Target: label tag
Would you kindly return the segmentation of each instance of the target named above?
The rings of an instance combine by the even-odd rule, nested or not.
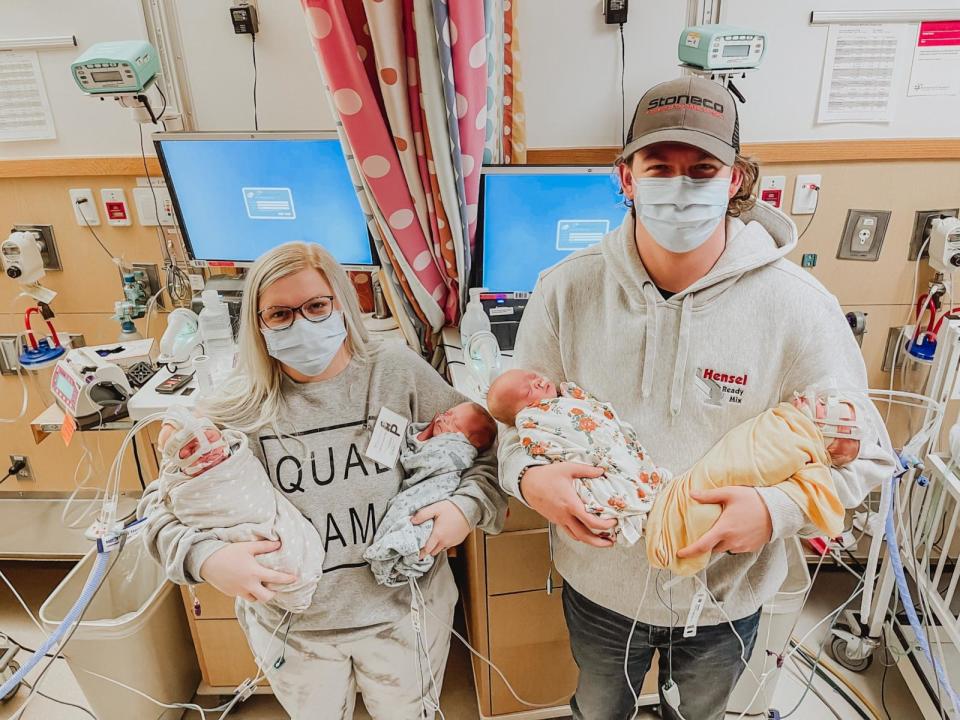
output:
[[[385,467],[394,467],[398,458],[402,441],[409,421],[402,416],[384,407],[380,412],[375,424],[370,442],[365,452],[365,456]]]
[[[204,289],[205,285],[204,277],[199,274],[190,274],[188,276],[190,285],[192,290],[196,292],[200,292]]]
[[[625,518],[620,527],[622,535],[626,541],[631,544],[634,544],[640,539],[641,535],[636,526],[636,518]]]
[[[695,636],[697,632],[697,623],[705,605],[706,599],[706,593],[702,588],[694,594],[684,629],[683,636],[685,638]]]
[[[76,432],[77,426],[75,420],[72,416],[65,412],[61,426],[60,433],[66,447],[70,446],[75,430]]]

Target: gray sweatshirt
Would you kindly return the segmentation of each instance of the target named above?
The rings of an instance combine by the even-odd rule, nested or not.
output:
[[[761,203],[741,219],[727,219],[727,248],[709,274],[665,301],[646,272],[636,248],[634,219],[630,215],[596,247],[575,254],[542,274],[520,324],[515,352],[515,366],[539,371],[554,381],[571,381],[615,405],[621,417],[631,424],[656,463],[678,474],[688,469],[729,430],[803,389],[832,379],[843,390],[867,388],[863,358],[835,297],[808,273],[785,258],[796,245],[796,229],[790,218]],[[774,524],[772,541],[759,553],[722,556],[705,571],[708,585],[731,620],[749,616],[778,590],[787,572],[783,538],[808,531],[801,509],[779,488],[758,488]],[[637,612],[648,567],[643,546],[594,548],[554,531],[556,569],[577,591],[599,604],[631,618]],[[877,409],[868,404],[863,421],[865,435],[858,460],[833,472],[840,500],[849,508],[857,506],[871,489],[891,475],[895,460]],[[650,588],[638,619],[664,627],[686,617],[696,582],[684,579],[672,591],[673,614]],[[524,468],[535,463],[520,446],[516,429],[510,428],[500,436],[500,477],[503,488],[523,501],[517,479]],[[723,613],[708,600],[698,623],[705,626],[725,621]]]
[[[375,344],[367,362],[354,358],[343,372],[327,381],[299,384],[285,377],[283,389],[286,411],[278,424],[285,437],[281,440],[271,428],[250,437],[250,446],[266,468],[270,480],[316,527],[326,546],[323,573],[311,608],[297,618],[297,630],[329,631],[331,640],[368,632],[374,626],[398,620],[410,611],[410,591],[407,587],[391,588],[378,585],[363,554],[373,539],[390,500],[400,492],[403,476],[399,462],[389,469],[363,456],[372,431],[363,428],[367,417],[371,426],[383,406],[415,422],[427,422],[437,413],[466,400],[408,347],[395,343]],[[149,549],[164,566],[171,581],[181,584],[201,583],[200,566],[214,552],[225,545],[210,534],[184,526],[160,504],[156,481],[147,488],[137,513],[154,512],[144,537]],[[502,528],[507,501],[497,485],[495,452],[490,450],[480,455],[472,468],[465,471],[451,499],[471,524],[494,534]],[[272,629],[278,624],[283,614],[273,605],[256,604],[255,610],[263,624]],[[445,559],[443,553],[430,574],[420,582],[428,594],[430,580]]]

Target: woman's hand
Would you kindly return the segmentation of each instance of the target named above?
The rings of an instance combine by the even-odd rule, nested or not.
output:
[[[691,493],[691,497],[698,502],[708,504],[719,504],[722,508],[720,516],[710,530],[705,533],[700,539],[679,551],[676,556],[681,559],[698,555],[707,552],[729,552],[733,554],[754,552],[759,550],[770,541],[772,530],[772,521],[765,503],[753,487],[731,486],[723,488]]]
[[[471,528],[466,518],[457,506],[447,499],[422,508],[412,516],[411,523],[417,525],[432,519],[434,523],[432,531],[420,553],[421,561],[429,555],[435,556],[448,548],[459,545],[469,535]]]
[[[520,490],[525,502],[546,519],[564,530],[571,538],[595,547],[609,547],[614,544],[613,540],[597,535],[593,531],[610,531],[617,523],[612,519],[602,519],[591,514],[587,511],[574,486],[575,480],[579,478],[597,478],[604,474],[604,470],[592,466],[568,462],[547,465],[530,467],[522,476]]]
[[[201,578],[219,591],[231,597],[238,597],[251,602],[268,602],[276,593],[264,587],[264,583],[288,584],[297,580],[296,576],[266,568],[256,560],[256,556],[273,552],[281,547],[280,541],[265,541],[239,542],[231,543],[215,552],[206,559],[200,569]]]

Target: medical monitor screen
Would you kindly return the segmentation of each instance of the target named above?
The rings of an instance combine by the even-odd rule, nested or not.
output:
[[[339,141],[334,137],[280,135],[277,139],[259,134],[211,134],[210,138],[196,133],[159,135],[155,142],[191,259],[204,263],[250,263],[267,251],[287,241],[300,240],[322,244],[342,265],[372,265],[374,257],[364,215],[361,211]]]
[[[540,272],[561,261],[571,253],[597,244],[605,234],[619,226],[626,212],[616,174],[606,168],[561,168],[527,168],[503,171],[488,169],[483,178],[482,213],[482,285],[494,292],[532,291]]]

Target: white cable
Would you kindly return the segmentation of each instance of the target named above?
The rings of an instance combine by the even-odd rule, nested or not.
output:
[[[11,583],[4,573],[0,570],[0,577],[11,591],[30,619],[37,628],[38,628],[46,639],[49,635],[37,619],[27,604]]]
[[[485,657],[469,644],[469,642],[454,628],[437,615],[429,606],[424,606],[425,611],[434,617],[441,625],[444,629],[448,629],[466,648],[473,655],[493,670],[503,682],[514,699],[521,704],[533,708],[549,708],[564,704],[569,700],[569,695],[565,695],[548,703],[535,703],[529,702],[521,698],[516,692],[501,670],[491,661]]]
[[[144,336],[146,340],[150,337],[149,332],[151,317],[151,313],[156,310],[158,303],[158,297],[161,295],[165,288],[161,287],[162,288],[149,298],[146,304],[146,314],[145,312],[146,319]]]
[[[0,418],[0,423],[5,424],[10,424],[18,422],[26,415],[29,403],[29,394],[26,382],[23,376],[23,369],[18,359],[16,362],[16,370],[21,387],[22,397],[20,410],[18,414],[11,418]]]
[[[908,324],[915,308],[915,302],[918,285],[919,275],[919,269],[923,253],[929,242],[929,237],[921,244],[915,263],[914,278],[913,287],[910,296],[910,304],[904,324]],[[894,347],[894,351],[891,363],[889,390],[893,392],[893,388],[896,374],[896,361],[902,342],[902,330],[900,330],[900,334]],[[884,423],[889,422],[889,417],[892,407],[888,407],[887,412],[884,418]]]
[[[641,595],[628,636],[624,655],[623,672],[629,690],[634,701],[634,712],[629,720],[635,720],[639,710],[639,693],[634,690],[632,681],[629,674],[629,654],[634,633],[639,621],[639,616],[642,610],[647,593],[652,572],[652,568],[648,563],[646,577]]]
[[[429,635],[427,628],[425,616],[419,608],[426,608],[426,600],[416,579],[411,578],[411,583],[418,606],[419,629],[416,635],[416,640],[419,647],[423,652],[426,662],[427,669],[433,694],[431,701],[433,705],[431,709],[440,715],[441,720],[446,720],[440,705],[440,690],[433,669],[427,639]]]

